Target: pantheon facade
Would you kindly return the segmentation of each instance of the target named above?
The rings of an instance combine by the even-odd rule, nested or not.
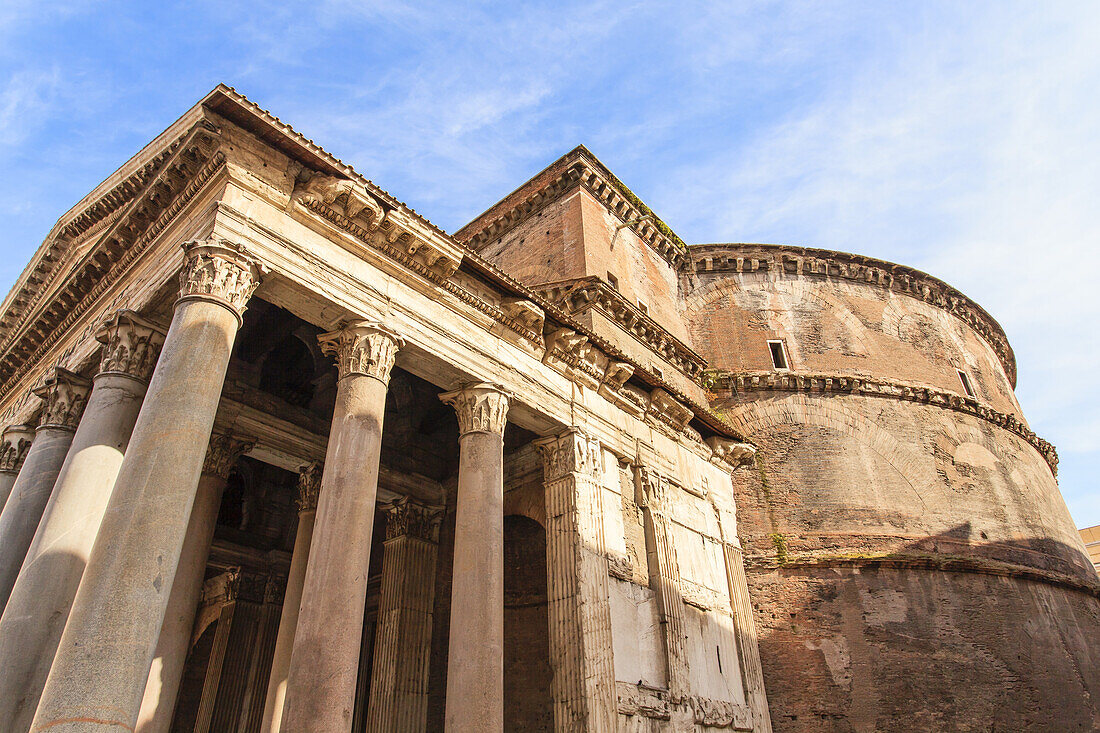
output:
[[[232,89],[220,85],[58,220],[0,308],[0,731],[35,732],[665,731],[1100,730],[1100,585],[1057,487],[1055,449],[1029,429],[1015,397],[1016,363],[1004,332],[989,313],[941,280],[910,268],[852,254],[784,245],[687,244],[583,146],[571,151],[451,235]]]

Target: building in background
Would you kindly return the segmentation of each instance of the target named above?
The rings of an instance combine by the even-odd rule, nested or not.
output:
[[[976,303],[939,280],[911,268],[840,252],[759,243],[687,245],[584,147],[574,149],[451,236],[233,90],[218,87],[59,220],[0,308],[0,487],[8,496],[0,516],[0,713],[14,731],[319,731],[636,731],[1091,730],[1100,727],[1100,584],[1057,488],[1055,449],[1029,429],[1014,395],[1015,358],[1000,325]]]
[[[1100,573],[1100,525],[1081,529],[1080,534],[1090,558],[1094,566]]]

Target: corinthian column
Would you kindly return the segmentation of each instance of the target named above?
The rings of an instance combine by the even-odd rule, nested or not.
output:
[[[460,436],[460,456],[457,494],[445,728],[450,733],[500,732],[504,723],[503,684],[503,437],[509,400],[501,388],[487,384],[478,384],[439,396],[455,408],[458,417]]]
[[[29,425],[12,425],[5,429],[0,440],[0,512],[5,505],[34,438],[34,427]]]
[[[282,729],[296,733],[350,731],[352,722],[376,498],[383,419],[389,376],[402,339],[380,326],[363,321],[319,337],[323,351],[336,355],[339,372],[336,403],[328,443],[316,519],[303,590],[303,600],[294,639]]]
[[[428,680],[439,527],[442,517],[442,508],[425,506],[408,497],[403,497],[386,506],[387,520],[375,648],[372,670],[367,730],[400,733],[418,733],[425,730],[427,724]]]
[[[0,679],[0,709],[9,712],[14,730],[28,729],[92,548],[163,340],[165,333],[128,310],[120,312],[98,332],[97,338],[104,343],[99,367],[84,412],[0,624],[0,668],[7,671]]]
[[[43,386],[34,392],[44,402],[39,426],[8,500],[0,514],[0,611],[5,607],[38,526],[72,442],[76,428],[84,409],[91,384],[87,379],[68,371],[54,367]]]
[[[96,540],[32,724],[32,729],[61,733],[76,731],[133,730],[136,720],[187,529],[232,347],[246,303],[259,281],[259,266],[239,247],[215,240],[184,244],[184,264],[180,277],[181,295],[126,452]]]
[[[261,733],[277,733],[281,729],[291,657],[300,609],[318,502],[323,466],[321,462],[315,461],[300,467],[299,472],[298,522],[291,562],[282,607],[263,715]]]
[[[559,436],[539,440],[535,444],[543,455],[547,528],[548,608],[551,665],[553,670],[551,685],[556,730],[615,731],[617,710],[613,661],[607,565],[599,480],[602,462],[602,450],[598,441],[573,428]]]
[[[138,718],[137,730],[141,733],[166,733],[170,730],[177,696],[184,669],[197,607],[223,494],[229,474],[238,458],[253,448],[253,443],[217,433],[210,441],[198,483],[189,521],[152,664],[150,669]]]

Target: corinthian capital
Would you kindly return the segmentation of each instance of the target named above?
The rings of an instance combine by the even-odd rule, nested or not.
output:
[[[75,430],[83,412],[91,386],[91,382],[77,374],[54,366],[44,385],[33,393],[42,399],[44,404],[39,427],[54,427]]]
[[[407,496],[404,496],[382,507],[387,514],[386,539],[390,540],[400,537],[413,537],[431,542],[438,542],[438,531],[442,518],[442,507],[425,505]]]
[[[480,432],[494,433],[503,436],[508,408],[508,396],[500,386],[484,383],[480,383],[438,396],[444,403],[452,405],[456,411],[461,434]]]
[[[223,434],[214,434],[211,438],[205,458],[202,473],[219,477],[223,479],[228,478],[230,472],[239,457],[251,450],[254,446],[253,442],[236,438],[232,436]]]
[[[34,438],[34,427],[29,425],[12,425],[4,430],[0,444],[0,472],[18,473]]]
[[[180,300],[205,300],[223,305],[231,310],[240,321],[245,310],[246,304],[260,282],[262,268],[241,246],[219,239],[213,238],[188,242],[182,245],[185,257],[185,262],[180,274]]]
[[[370,376],[387,384],[398,351],[404,344],[403,339],[381,325],[366,321],[355,321],[338,330],[323,334],[318,337],[321,348],[324,353],[336,356],[340,379],[352,375]]]
[[[323,472],[323,463],[319,461],[313,461],[303,465],[299,469],[298,492],[297,504],[299,512],[310,511],[315,511],[317,507]]]
[[[544,480],[548,482],[576,473],[595,477],[599,473],[601,465],[601,449],[598,441],[575,428],[571,428],[560,435],[541,439],[533,443],[542,455],[544,468]]]
[[[104,344],[101,355],[99,374],[120,373],[145,381],[149,379],[156,364],[165,336],[163,330],[151,323],[142,319],[131,310],[121,310],[97,332],[96,339]]]

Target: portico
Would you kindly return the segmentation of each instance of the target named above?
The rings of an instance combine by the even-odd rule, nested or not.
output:
[[[672,533],[691,532],[739,568],[729,475],[743,462],[736,434],[702,406],[695,373],[666,378],[519,283],[232,90],[219,88],[162,135],[160,152],[146,152],[96,192],[112,205],[75,215],[70,223],[99,279],[67,278],[69,312],[55,342],[12,353],[0,365],[0,405],[6,426],[29,422],[40,408],[29,393],[60,378],[44,366],[60,363],[72,385],[87,387],[100,351],[93,334],[124,312],[150,329],[169,323],[135,417],[111,417],[128,438],[115,477],[98,491],[106,505],[36,706],[29,731],[243,731],[614,730],[621,720],[653,718],[741,730],[769,730],[758,668],[733,661],[722,680],[700,693],[684,638],[667,638],[646,658],[621,655],[614,635],[676,633],[686,638],[685,603],[693,623],[732,660],[756,658],[738,651],[755,642],[745,595],[730,592],[745,580],[722,565],[678,568]],[[554,674],[546,699],[512,697],[539,665]],[[508,639],[543,639],[542,656],[518,665]],[[49,304],[21,312],[26,335],[52,318]],[[546,561],[524,576],[504,558],[529,558],[534,547]],[[93,477],[56,480],[45,496],[91,484]],[[615,604],[633,609],[627,627],[613,621]],[[9,451],[18,451],[27,431],[12,427]],[[42,428],[21,468],[33,464]],[[51,359],[21,358],[38,348]]]

